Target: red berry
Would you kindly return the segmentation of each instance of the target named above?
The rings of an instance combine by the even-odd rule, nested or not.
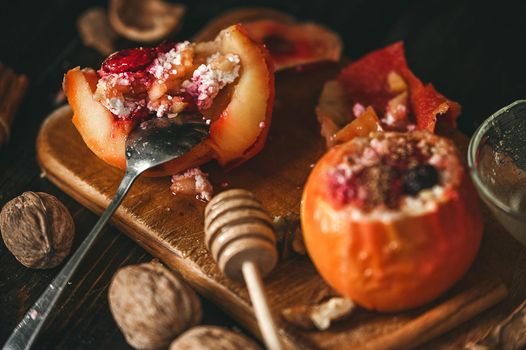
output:
[[[156,53],[154,49],[146,48],[147,49],[139,48],[127,49],[116,52],[109,56],[102,64],[102,70],[106,73],[117,73],[138,71],[145,68],[153,61],[156,56]]]
[[[439,174],[436,168],[429,164],[421,164],[407,170],[403,176],[403,189],[406,194],[413,196],[417,195],[421,190],[431,188],[439,183]]]
[[[334,171],[329,173],[329,184],[331,195],[335,202],[340,205],[344,205],[353,202],[357,199],[358,193],[358,184],[355,177],[350,177],[341,169],[337,169]]]

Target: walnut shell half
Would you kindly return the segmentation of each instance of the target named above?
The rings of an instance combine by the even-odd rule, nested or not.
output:
[[[170,350],[207,350],[211,349],[232,350],[260,350],[260,347],[254,342],[241,334],[239,334],[224,328],[213,326],[199,326],[193,328],[182,335],[173,342],[170,347]]]
[[[181,25],[183,16],[186,10],[185,6],[181,4],[174,4],[168,1],[160,0],[111,0],[109,8],[109,21],[116,32],[128,39],[141,42],[151,42],[163,39],[174,33]]]
[[[0,230],[6,246],[13,255],[24,265],[28,267],[43,269],[52,268],[60,264],[70,251],[74,236],[74,222],[67,208],[55,197],[46,193],[38,192],[26,192],[11,200],[5,205],[0,213]]]
[[[170,271],[158,262],[154,261],[149,263],[128,266],[121,269],[114,276],[109,289],[109,303],[112,314],[128,343],[136,349],[155,349],[168,346],[174,338],[188,328],[200,322],[202,315],[201,304],[196,294],[184,283]]]

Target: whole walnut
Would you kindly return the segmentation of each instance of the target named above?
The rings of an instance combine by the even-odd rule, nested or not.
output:
[[[193,328],[186,332],[174,341],[170,346],[170,350],[211,350],[215,349],[220,350],[260,350],[260,347],[250,339],[242,335],[221,327],[213,326],[199,326]]]
[[[155,349],[168,346],[173,339],[188,328],[200,322],[202,315],[201,305],[196,293],[171,272],[158,262],[154,261],[149,263],[128,266],[119,270],[114,276],[109,289],[109,303],[112,314],[128,343],[136,349]]]
[[[67,208],[55,197],[46,193],[38,192],[26,192],[11,200],[5,205],[0,213],[0,230],[6,246],[13,255],[24,265],[28,267],[42,269],[52,268],[60,264],[70,251],[74,236],[74,222]]]

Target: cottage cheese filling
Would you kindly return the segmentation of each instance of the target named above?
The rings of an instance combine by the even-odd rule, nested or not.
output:
[[[330,190],[328,194],[336,205],[348,207],[347,215],[351,215],[354,220],[372,219],[391,220],[403,215],[417,215],[435,209],[439,203],[448,199],[452,189],[457,188],[462,168],[456,151],[449,141],[425,132],[402,133],[386,132],[375,136],[354,139],[339,164],[327,172]]]
[[[222,88],[236,80],[239,75],[240,59],[238,55],[232,54],[224,56],[218,53],[207,58],[207,64],[201,64],[193,73],[191,80],[187,80],[182,83],[183,90],[189,93],[197,102],[197,106],[202,110],[210,108],[214,99]]]
[[[126,120],[145,119],[152,115],[159,117],[175,117],[179,113],[194,106],[201,111],[209,109],[220,92],[226,86],[235,82],[239,75],[241,63],[239,55],[233,54],[223,54],[218,52],[206,55],[198,54],[200,44],[195,44],[185,41],[174,46],[165,52],[159,52],[149,65],[140,70],[117,73],[106,73],[100,70],[101,77],[98,82],[94,98],[109,110],[117,119]]]

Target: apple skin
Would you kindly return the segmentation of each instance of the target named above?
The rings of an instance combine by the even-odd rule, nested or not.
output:
[[[252,40],[242,25],[235,25],[221,32],[216,39],[224,53],[232,52],[240,55],[242,68],[239,79],[232,94],[230,102],[221,114],[220,118],[212,123],[210,140],[217,157],[215,157],[221,165],[236,166],[251,158],[261,151],[266,141],[271,121],[275,90],[273,63],[267,50],[261,45]]]
[[[447,193],[446,200],[438,204],[435,209],[420,215],[409,215],[389,221],[374,219],[353,219],[350,205],[338,206],[330,201],[327,171],[338,165],[349,152],[351,142],[332,147],[319,161],[312,171],[304,188],[301,209],[302,232],[308,253],[320,274],[329,285],[342,295],[351,299],[366,309],[388,312],[401,311],[421,306],[435,299],[458,281],[472,265],[478,251],[483,230],[482,219],[475,190],[466,172],[460,172],[457,189]]]
[[[213,121],[210,128],[210,136],[183,156],[147,172],[147,176],[165,176],[172,175],[215,159],[223,166],[234,167],[251,158],[261,151],[266,140],[271,121],[274,98],[274,69],[269,55],[266,49],[252,40],[241,25],[234,25],[220,32],[214,42],[219,52],[239,54],[241,62],[240,76],[231,89],[231,98],[225,108],[212,117]],[[74,114],[72,121],[89,149],[98,157],[110,165],[125,170],[125,141],[129,132],[136,126],[137,122],[117,120],[104,106],[93,99],[98,79],[97,73],[92,69],[81,69],[77,66],[66,73],[63,84],[64,90]]]

